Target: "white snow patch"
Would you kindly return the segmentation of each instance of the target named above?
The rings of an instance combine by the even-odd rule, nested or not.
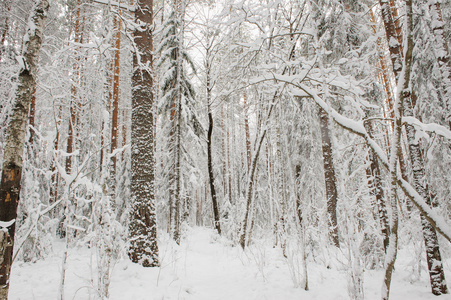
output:
[[[176,245],[165,235],[159,235],[161,268],[145,268],[130,262],[126,256],[116,262],[111,278],[110,293],[109,300],[120,299],[167,299],[217,300],[280,299],[349,299],[347,291],[347,271],[339,268],[329,268],[309,260],[308,265],[310,291],[294,287],[289,268],[280,248],[273,248],[271,242],[266,240],[258,240],[244,251],[239,247],[233,247],[229,241],[220,237],[212,229],[196,228],[188,229],[187,236],[180,246]],[[61,260],[64,247],[63,242],[57,241],[54,251],[54,255],[35,263],[16,262],[13,266],[9,300],[30,299],[56,299],[60,280]],[[66,299],[96,299],[96,289],[97,281],[95,248],[79,247],[69,249],[65,293]],[[406,251],[400,250],[392,282],[390,300],[427,300],[450,299],[449,295],[437,297],[430,292],[427,273],[423,272],[420,280],[411,284],[407,278],[411,272],[409,265],[411,258]],[[364,275],[364,286],[366,299],[379,299],[384,271],[380,270],[365,270]],[[450,263],[444,263],[445,269]]]

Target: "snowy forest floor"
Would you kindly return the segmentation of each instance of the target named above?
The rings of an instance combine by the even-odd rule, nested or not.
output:
[[[225,239],[218,237],[213,230],[197,227],[189,229],[180,247],[176,245],[165,235],[160,235],[160,250],[161,268],[144,268],[132,263],[126,258],[117,261],[112,272],[109,299],[194,299],[198,300],[233,299],[285,300],[292,299],[349,299],[348,284],[349,271],[344,267],[335,266],[329,269],[320,264],[308,261],[309,292],[295,286],[293,277],[302,278],[302,267],[292,263],[296,260],[284,258],[280,248],[273,248],[270,241],[257,241],[244,251],[239,247],[233,246]],[[54,248],[54,254],[44,260],[33,263],[16,262],[13,266],[10,290],[10,300],[49,299],[57,299],[61,276],[61,267],[63,248],[63,242],[59,241]],[[65,299],[96,299],[95,249],[80,247],[69,250],[65,289]],[[428,300],[451,299],[451,295],[435,296],[431,294],[427,273],[423,270],[418,278],[413,281],[412,255],[410,249],[401,249],[398,255],[390,299]],[[384,270],[366,270],[364,274],[364,287],[365,299],[379,299]],[[451,259],[445,260],[445,271],[449,286],[451,275]]]

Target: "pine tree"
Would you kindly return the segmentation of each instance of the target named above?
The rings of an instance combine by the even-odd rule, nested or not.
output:
[[[198,131],[200,125],[192,109],[194,98],[194,90],[186,75],[185,64],[189,64],[194,71],[194,66],[192,62],[184,48],[183,42],[184,36],[184,23],[185,1],[181,0],[174,0],[171,5],[172,10],[169,17],[164,24],[164,34],[157,53],[162,53],[157,65],[165,70],[163,75],[161,87],[163,95],[159,105],[160,109],[164,114],[169,113],[169,139],[168,143],[169,151],[169,163],[168,167],[169,179],[169,224],[170,232],[174,240],[179,244],[181,237],[181,219],[185,196],[182,168],[184,168],[184,160],[185,154],[183,146],[184,143],[183,138],[189,126],[193,126],[194,131]]]
[[[131,202],[129,232],[130,243],[129,254],[131,260],[145,267],[154,267],[159,265],[158,253],[155,196],[155,186],[154,129],[154,122],[153,103],[154,99],[153,88],[153,69],[152,65],[153,37],[153,0],[138,1],[135,11],[137,27],[134,32],[136,51],[133,56],[134,68],[132,82],[133,86],[132,105],[132,116],[131,143],[132,147],[131,176]]]

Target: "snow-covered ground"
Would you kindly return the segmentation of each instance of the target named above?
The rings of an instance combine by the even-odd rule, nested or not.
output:
[[[181,246],[176,246],[163,235],[160,245],[161,268],[143,268],[125,259],[117,261],[112,274],[109,299],[131,300],[148,299],[184,299],[209,300],[288,299],[349,299],[347,282],[348,272],[343,268],[328,268],[312,262],[308,263],[309,291],[296,287],[292,278],[296,276],[302,278],[302,268],[293,268],[293,262],[283,257],[280,248],[273,248],[270,243],[258,242],[243,251],[240,247],[234,247],[224,239],[219,238],[212,230],[201,228],[194,228],[189,230]],[[10,290],[10,300],[49,299],[57,299],[61,279],[62,243],[55,247],[55,254],[45,260],[34,263],[16,262],[13,267]],[[65,289],[65,299],[96,299],[95,294],[96,289],[95,250],[86,248],[78,248],[69,250]],[[399,254],[392,284],[391,299],[428,300],[438,300],[451,299],[451,295],[433,296],[430,292],[427,273],[422,272],[420,278],[411,283],[412,269],[408,263],[413,259],[401,250]],[[383,270],[371,271],[364,272],[364,283],[365,299],[380,299],[380,292],[383,275]],[[450,284],[451,260],[445,263],[445,271]]]

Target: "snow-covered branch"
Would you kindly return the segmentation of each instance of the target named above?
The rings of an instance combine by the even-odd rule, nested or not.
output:
[[[320,107],[324,109],[335,122],[343,128],[364,138],[368,145],[374,150],[382,164],[385,168],[389,169],[389,162],[383,150],[370,136],[364,127],[363,120],[358,121],[345,117],[340,114],[319,97],[317,93],[305,85],[303,84],[295,84],[289,81],[284,81],[287,83],[295,86],[305,93],[302,94],[303,96],[306,94],[312,98]],[[427,205],[425,201],[408,182],[404,180],[398,175],[397,182],[399,186],[410,200],[441,235],[451,242],[451,226],[440,216]]]
[[[451,131],[445,127],[441,125],[435,123],[431,123],[427,124],[421,122],[421,121],[414,117],[408,116],[404,116],[402,119],[403,124],[408,124],[414,126],[416,130],[420,130],[426,132],[431,132],[448,139],[451,139]]]

